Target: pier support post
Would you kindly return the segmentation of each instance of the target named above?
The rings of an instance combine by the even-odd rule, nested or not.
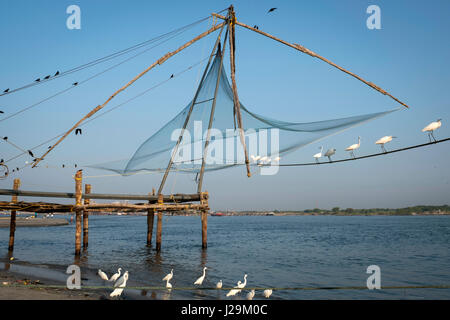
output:
[[[147,245],[149,246],[151,245],[153,229],[154,219],[155,210],[153,209],[148,209],[147,212]],[[153,189],[153,193],[154,195],[154,191]]]
[[[15,231],[16,227],[16,212],[15,210],[10,212],[10,233],[8,251],[12,252],[14,248]],[[20,179],[14,179],[13,188],[14,190],[18,190],[20,186]],[[15,195],[13,195],[12,198],[12,202],[15,203],[17,202],[17,198],[19,198]]]
[[[156,250],[157,252],[161,251],[161,247],[162,229],[162,224],[163,212],[160,210],[158,210],[157,213],[157,225],[156,244]],[[158,199],[158,203],[159,205],[163,205],[163,195],[161,194],[159,194]]]
[[[202,249],[206,249],[207,247],[207,220],[208,210],[202,208],[201,213],[202,235]],[[200,200],[201,204],[208,204],[208,193],[206,192],[202,193],[200,193]]]
[[[84,210],[83,213],[83,250],[85,250],[88,248],[89,236],[88,237],[89,229],[89,214],[88,210]],[[91,185],[86,183],[85,188],[85,194],[90,194],[91,192]],[[90,199],[84,199],[84,203],[85,205],[89,205],[90,203]]]
[[[75,243],[75,255],[79,257],[81,250],[81,221],[82,211],[78,209],[76,209],[76,222]],[[82,204],[82,171],[78,170],[75,176],[75,188],[76,206],[81,206]]]

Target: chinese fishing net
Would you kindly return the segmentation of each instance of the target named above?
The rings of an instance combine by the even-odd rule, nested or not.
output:
[[[205,156],[205,170],[217,170],[245,164],[245,158],[238,130],[235,130],[236,124],[234,113],[233,93],[224,68],[222,62],[220,51],[218,51],[203,82],[199,84],[198,95],[195,102],[180,145],[174,156],[171,171],[196,172],[200,171],[211,111],[214,101],[214,96],[218,75],[220,74],[219,83],[211,132],[211,140]],[[398,110],[398,109],[337,119],[306,123],[288,122],[272,119],[251,112],[244,105],[240,104],[246,143],[250,162],[253,168],[262,163],[277,162],[281,156],[328,136],[335,134]],[[125,175],[146,171],[160,172],[166,169],[191,106],[192,100],[180,113],[144,142],[141,145],[130,159],[100,164],[91,167],[113,171]]]

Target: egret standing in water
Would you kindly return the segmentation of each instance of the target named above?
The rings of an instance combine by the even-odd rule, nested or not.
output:
[[[201,285],[204,280],[206,273],[206,271],[207,267],[204,267],[203,270],[203,275],[197,279],[194,283],[194,285]]]
[[[333,148],[328,150],[327,151],[324,155],[324,156],[328,157],[330,163],[332,160],[331,161],[331,156],[335,154],[336,153],[336,149]]]
[[[171,272],[165,276],[162,280],[163,281],[168,281],[172,279],[173,277],[173,269],[171,269]]]
[[[98,271],[98,274],[102,280],[107,281],[108,281],[108,277],[105,272],[103,272],[100,268]]]
[[[346,151],[350,151],[350,155],[351,154],[353,158],[355,158],[354,151],[355,150],[359,148],[360,146],[360,142],[361,140],[359,136],[358,139],[358,143],[356,144],[354,144],[350,146],[345,149]]]
[[[387,152],[384,146],[386,142],[387,143],[393,140],[393,138],[397,138],[394,136],[385,136],[381,138],[374,143],[377,144],[381,145],[382,151],[386,153]]]
[[[318,164],[319,162],[319,160],[317,160],[323,156],[322,154],[323,150],[323,146],[321,146],[320,149],[321,151],[318,153],[312,156],[315,158],[315,159]]]
[[[118,272],[112,276],[110,276],[112,277],[108,280],[112,282],[117,280],[120,276],[121,274],[121,270],[123,269],[119,268],[118,267]]]
[[[269,298],[270,297],[272,293],[272,289],[267,289],[263,291],[263,294],[265,298]]]
[[[167,287],[170,292],[172,288],[172,284],[168,281],[171,279],[167,279],[166,282],[166,289]]]
[[[114,285],[115,288],[113,292],[111,292],[110,297],[120,296],[122,293],[126,285],[129,275],[128,271],[126,271],[123,275],[123,276],[118,279]]]
[[[439,119],[436,121],[431,123],[424,128],[423,127],[422,132],[427,132],[430,140],[430,142],[432,142],[431,137],[433,137],[433,138],[436,143],[436,140],[433,134],[433,131],[441,127],[441,120],[443,119]]]

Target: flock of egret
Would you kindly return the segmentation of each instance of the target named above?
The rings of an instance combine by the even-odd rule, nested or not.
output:
[[[436,142],[433,132],[437,129],[441,127],[441,118],[436,121],[431,123],[421,130],[427,133],[431,143],[433,138],[434,142]],[[320,152],[313,155],[317,163],[319,163],[319,159],[325,156],[328,158],[331,163],[331,156],[336,153],[336,149],[333,148],[328,150],[324,155],[323,152],[323,146],[319,147]],[[393,139],[398,137],[392,136],[384,136],[376,141],[375,144],[380,145],[383,152],[387,152],[386,147],[385,149],[385,144],[392,141]],[[355,157],[354,151],[360,147],[361,143],[361,137],[358,137],[358,143],[353,144],[346,148],[345,150],[350,152],[350,154],[354,159]]]
[[[110,293],[110,297],[117,297],[121,295],[126,285],[129,275],[128,270],[121,276],[122,269],[119,267],[117,272],[109,278],[105,272],[99,269],[97,273],[102,280],[107,281],[114,282],[113,286],[114,290]],[[235,296],[243,290],[247,284],[247,273],[244,276],[244,281],[239,280],[236,286],[227,293],[225,297]],[[173,287],[170,281],[174,277],[173,269],[161,280],[166,282],[166,287],[170,292]],[[194,285],[202,285],[203,282],[206,276],[207,267],[204,267],[202,275],[194,282]],[[252,300],[255,295],[255,290],[253,289],[248,292],[246,296],[247,300]],[[263,295],[266,299],[270,297],[272,293],[272,289],[266,289],[263,291]],[[216,289],[221,290],[223,285],[222,280],[219,280],[216,285]]]

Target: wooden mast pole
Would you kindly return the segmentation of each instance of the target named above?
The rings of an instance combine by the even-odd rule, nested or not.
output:
[[[237,116],[237,121],[240,138],[244,151],[246,168],[247,170],[247,176],[250,177],[251,175],[249,164],[248,154],[246,146],[243,126],[239,99],[237,91],[237,88],[235,76],[235,25],[236,19],[234,10],[233,6],[230,6],[229,13],[230,18],[228,25],[229,34],[230,52],[230,63],[231,75],[234,106],[234,110],[233,113],[236,118]]]
[[[215,88],[214,97],[212,104],[207,133],[207,135],[204,147],[202,159],[202,165],[199,173],[198,186],[197,193],[201,194],[202,190],[202,185],[205,167],[208,147],[211,136],[211,130],[214,117],[216,103],[217,99],[217,95],[219,87],[223,64],[223,61],[225,50],[228,31],[225,36],[222,52],[220,52],[220,48],[218,48],[218,54],[221,54],[220,60],[220,64]]]
[[[186,43],[174,51],[168,53],[155,62],[146,69],[139,74],[125,85],[112,94],[102,105],[99,105],[92,110],[81,119],[71,128],[49,149],[40,157],[36,160],[32,166],[34,168],[40,161],[44,159],[46,155],[50,152],[63,140],[85,120],[93,115],[103,108],[118,94],[123,91],[130,86],[136,81],[157,65],[160,65],[173,56],[202,38],[219,29],[224,26],[226,22],[213,26],[213,27]]]
[[[348,74],[353,77],[361,81],[372,88],[383,94],[388,96],[400,104],[409,109],[409,106],[373,83],[365,80],[359,76],[343,68],[329,60],[321,56],[314,52],[299,44],[293,44],[283,40],[265,32],[247,25],[243,23],[236,21],[236,25],[238,25],[258,33],[281,43],[297,50],[301,52],[309,55],[312,57],[317,58],[327,63],[343,72]],[[212,15],[221,19],[227,19],[223,16],[212,12]]]
[[[8,251],[12,252],[14,248],[15,237],[16,223],[16,211],[12,210],[10,214],[10,233]],[[20,186],[20,179],[14,179],[13,186],[13,190],[18,190]],[[18,198],[15,194],[14,196],[13,194],[11,202],[13,203],[17,203]]]
[[[191,114],[194,106],[196,102],[204,80],[207,74],[210,64],[215,53],[217,47],[220,42],[222,31],[226,24],[223,24],[212,51],[207,64],[204,71],[198,87],[189,109],[189,110],[184,123],[175,147],[164,175],[158,190],[158,196],[162,193],[167,177],[173,164],[174,158],[178,151],[179,146],[181,142],[186,128],[190,119]]]

